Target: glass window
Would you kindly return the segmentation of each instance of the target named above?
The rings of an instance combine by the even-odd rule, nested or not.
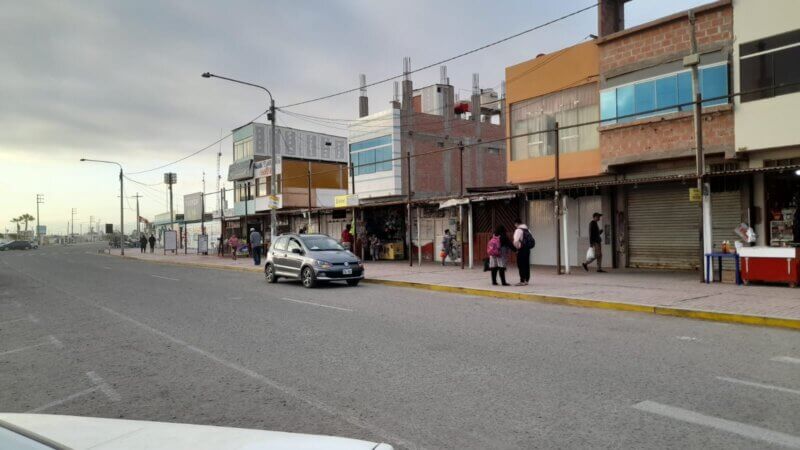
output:
[[[693,90],[691,76],[691,72],[682,72],[677,75],[678,95],[678,103],[684,106],[680,106],[680,111],[690,111],[694,108],[691,102],[693,102]]]
[[[353,152],[379,146],[390,145],[391,143],[391,135],[388,135],[380,137],[354,143],[350,145],[350,151]]]
[[[703,99],[709,98],[714,100],[704,101],[702,104],[704,107],[728,103],[727,97],[723,98],[716,97],[723,97],[728,95],[728,82],[727,65],[713,66],[715,67],[704,68],[700,70],[700,79],[701,91]]]
[[[677,108],[664,109],[678,104],[678,98],[677,77],[675,76],[668,77],[656,80],[656,108],[659,109],[659,114],[666,114],[676,112]]]
[[[376,150],[376,161],[378,162],[376,170],[377,172],[386,171],[392,171],[392,150],[391,146],[387,146]]]
[[[610,89],[600,93],[600,117],[603,121],[602,125],[606,125],[615,123],[617,114],[616,106],[616,89]]]
[[[631,85],[617,88],[617,113],[619,118],[618,121],[622,123],[631,121],[636,118],[632,116],[635,112],[634,97],[634,86]]]
[[[359,163],[361,171],[361,174],[370,174],[375,172],[375,153],[373,149],[368,151],[364,151],[359,153]]]
[[[287,248],[288,238],[284,236],[285,237],[280,237],[276,239],[275,245],[275,249],[278,250],[285,251]]]
[[[296,249],[302,250],[302,246],[301,245],[296,239],[292,238],[290,238],[288,243],[287,250],[288,252],[292,252]]]
[[[316,251],[339,251],[344,250],[342,246],[335,240],[327,236],[305,236],[301,238],[303,242],[309,250]]]
[[[800,91],[800,46],[789,48],[774,53],[773,60],[774,81],[776,85],[774,95],[782,95]]]
[[[256,196],[258,197],[268,195],[267,180],[267,178],[263,177],[257,179],[256,192]]]
[[[638,117],[644,117],[654,115],[655,105],[655,81],[648,81],[646,82],[637,83],[634,88],[635,108]]]

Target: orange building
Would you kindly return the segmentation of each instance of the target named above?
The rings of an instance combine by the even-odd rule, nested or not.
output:
[[[596,176],[601,173],[599,139],[596,125],[566,128],[575,124],[599,120],[599,91],[598,87],[599,53],[594,41],[580,44],[506,68],[506,90],[507,132],[509,137],[507,157],[507,179],[509,183],[521,185],[550,181],[554,179],[555,133],[527,134],[552,129],[557,122],[561,128],[559,133],[560,179],[566,179]]]

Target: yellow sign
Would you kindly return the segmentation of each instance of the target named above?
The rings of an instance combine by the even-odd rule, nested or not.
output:
[[[696,188],[689,188],[689,201],[692,202],[700,202],[702,201],[702,197],[700,189]]]
[[[345,207],[351,207],[359,205],[359,199],[357,195],[339,195],[334,198],[335,202],[334,203],[334,207],[338,208]]]

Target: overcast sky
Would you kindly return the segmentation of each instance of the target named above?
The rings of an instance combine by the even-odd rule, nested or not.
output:
[[[90,216],[117,224],[119,219],[117,167],[79,162],[81,157],[119,161],[131,173],[168,163],[204,147],[266,109],[268,100],[262,91],[199,76],[205,70],[268,86],[279,106],[357,86],[359,73],[365,73],[369,82],[402,72],[402,57],[411,56],[413,69],[548,21],[591,4],[592,0],[446,1],[417,0],[265,1],[50,1],[28,0],[4,2],[0,16],[0,163],[0,228],[14,229],[8,220],[23,213],[36,214],[36,193],[45,194],[40,217],[51,235],[65,231],[72,207],[77,209],[76,232],[82,222],[85,232]],[[462,96],[469,95],[472,73],[479,73],[482,87],[499,87],[505,67],[579,42],[596,31],[596,8],[574,17],[448,64],[450,79]],[[167,170],[179,173],[174,197],[180,211],[183,194],[202,190],[202,173],[206,171],[206,192],[216,189],[216,146],[169,168],[131,176],[149,187],[126,182],[126,197],[139,192],[142,215],[149,218],[167,210],[162,175]],[[627,27],[704,3],[700,0],[635,0],[626,6]],[[356,118],[357,93],[292,109],[301,113],[327,117]],[[391,83],[368,89],[372,113],[386,108],[392,94]],[[278,116],[278,124],[342,135],[346,132]],[[412,76],[417,87],[438,81],[439,73],[435,68]],[[221,142],[223,181],[232,152],[230,139]],[[126,209],[126,229],[133,227],[135,213]],[[135,207],[134,199],[126,199],[126,207]]]

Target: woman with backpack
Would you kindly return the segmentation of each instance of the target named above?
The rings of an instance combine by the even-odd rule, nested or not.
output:
[[[496,228],[492,237],[487,245],[487,253],[489,257],[489,266],[491,274],[492,285],[497,285],[497,276],[499,272],[501,284],[508,287],[510,284],[506,282],[505,274],[507,261],[509,253],[516,250],[507,235],[505,228],[501,225]]]

